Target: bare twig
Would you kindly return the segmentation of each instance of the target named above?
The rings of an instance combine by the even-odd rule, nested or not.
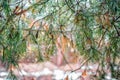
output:
[[[98,44],[98,48],[99,48],[102,41],[104,37],[106,32],[107,32],[107,29],[106,29],[101,38]]]
[[[119,16],[114,20],[117,21],[120,17],[120,16]]]
[[[92,58],[90,57],[88,58],[82,63],[81,63],[80,67],[72,71],[73,72],[77,71],[77,70],[81,69],[82,66]]]
[[[120,35],[120,34],[116,26],[114,25],[113,25],[118,35],[119,37]]]

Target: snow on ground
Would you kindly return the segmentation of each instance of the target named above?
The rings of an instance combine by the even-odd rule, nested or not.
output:
[[[19,71],[18,69],[14,69],[14,72],[16,76],[17,76],[19,80],[65,80],[65,79],[67,80],[66,78],[68,78],[68,80],[78,80],[82,80],[83,77],[84,79],[85,80],[90,80],[90,76],[95,74],[96,72],[96,70],[98,66],[97,64],[86,66],[81,67],[81,69],[75,72],[72,72],[72,68],[73,69],[79,68],[79,66],[75,64],[70,64],[68,65],[70,66],[66,65],[59,67],[55,66],[53,63],[49,62],[46,62],[42,63],[20,63],[19,66]],[[9,73],[6,71],[5,71],[4,67],[0,67],[0,80],[5,80],[7,76]],[[116,79],[111,79],[111,74],[107,74],[109,75],[106,75],[106,80],[118,80]],[[86,75],[83,76],[83,72],[86,70],[87,70]]]

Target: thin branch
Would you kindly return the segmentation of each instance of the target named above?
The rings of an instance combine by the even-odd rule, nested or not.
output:
[[[120,34],[116,26],[114,25],[113,25],[118,35],[119,37],[120,35]]]
[[[69,7],[71,6],[69,5],[67,0],[65,0],[65,2],[71,11],[72,10],[74,13],[75,11],[75,10],[71,8],[72,7],[75,7],[72,5],[73,6]]]
[[[18,4],[19,4],[24,0],[21,0],[14,3],[8,5],[12,6]]]
[[[32,32],[33,31],[37,31],[46,32],[46,30],[40,29],[31,29]],[[63,33],[71,32],[76,31],[78,30],[71,30],[73,31],[69,30],[64,30],[66,31],[62,31]],[[60,31],[62,30],[51,30],[54,32],[62,32]],[[26,29],[21,29],[24,31],[29,31],[30,29],[30,28]]]
[[[120,16],[119,16],[114,20],[117,21],[120,17]]]
[[[87,58],[83,63],[81,63],[80,67],[72,71],[73,72],[74,72],[81,69],[81,67],[91,59],[91,57]]]
[[[106,32],[107,32],[107,29],[106,29],[101,38],[99,42],[98,43],[98,48],[99,48],[102,41],[104,37]]]
[[[37,5],[41,5],[47,3],[49,0],[46,0],[47,1],[41,2],[41,0],[39,2],[34,3],[33,5],[24,10],[22,10],[20,12],[14,13],[15,15],[20,15],[24,13],[33,7]],[[40,2],[41,2],[41,3]]]
[[[32,29],[35,23],[39,21],[40,20],[44,19],[50,15],[52,14],[49,14],[41,18],[37,19],[31,24],[29,29],[22,29],[28,31],[26,30],[30,31],[28,32],[33,31]],[[37,31],[36,29],[35,31]],[[52,11],[52,13],[53,13],[53,12]]]

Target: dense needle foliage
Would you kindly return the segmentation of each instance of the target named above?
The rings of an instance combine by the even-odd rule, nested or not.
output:
[[[118,64],[116,61],[120,56],[120,1],[118,0],[0,0],[0,41],[1,59],[7,66],[8,69],[12,66],[17,66],[17,64],[20,58],[25,54],[26,54],[26,45],[28,40],[29,40],[34,44],[38,44],[37,48],[38,54],[37,59],[39,61],[43,61],[45,57],[41,54],[43,53],[40,47],[42,45],[48,46],[45,51],[47,51],[43,54],[48,56],[55,54],[56,50],[55,44],[56,38],[56,36],[61,35],[65,37],[69,36],[67,35],[72,35],[71,41],[73,41],[77,52],[81,55],[82,55],[90,61],[98,62],[103,68],[108,63],[110,67],[111,65],[111,71],[113,65]],[[115,76],[114,73],[113,76]]]

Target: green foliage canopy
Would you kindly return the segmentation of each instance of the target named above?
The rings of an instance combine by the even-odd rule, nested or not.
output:
[[[46,45],[46,46],[52,44],[52,48],[51,46],[47,51],[51,53],[49,54],[54,54],[55,50],[54,52],[55,46],[54,39],[49,38],[49,34],[54,34],[54,35],[58,34],[60,35],[62,34],[67,35],[67,32],[70,32],[74,37],[74,42],[76,43],[77,49],[78,52],[93,61],[97,61],[102,62],[106,61],[109,62],[114,63],[116,59],[120,56],[120,1],[118,0],[1,0],[0,3],[0,42],[1,50],[3,51],[2,58],[3,61],[9,63],[8,68],[11,64],[15,66],[21,54],[22,55],[26,50],[26,45],[27,37],[31,36],[32,39],[34,43],[38,44],[38,45],[45,41]],[[45,21],[50,25],[48,34],[47,32],[46,32],[44,36],[41,35],[39,41],[36,37],[32,31],[32,30],[35,25],[33,24],[31,28],[28,28],[29,24],[29,19],[36,19],[38,23],[39,22],[43,20]],[[43,60],[41,53],[41,50],[38,49],[39,53],[39,56],[40,60]],[[28,35],[27,33],[26,37],[23,36],[24,30],[28,30]],[[22,16],[23,14],[27,14],[23,20]],[[64,29],[60,29],[62,25]],[[37,34],[40,30],[36,32],[36,36]]]

